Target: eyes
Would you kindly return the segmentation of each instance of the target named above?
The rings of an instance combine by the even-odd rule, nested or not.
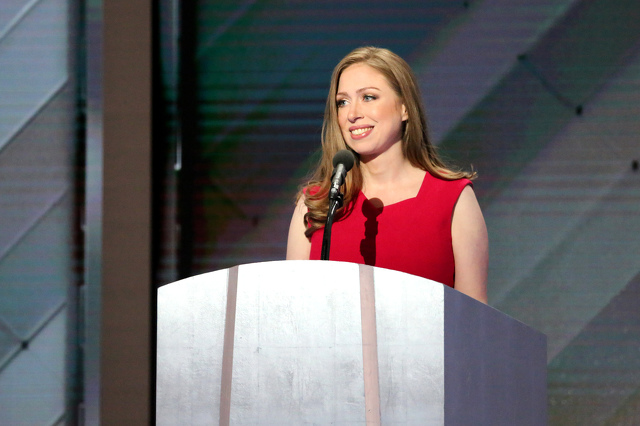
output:
[[[377,99],[379,98],[375,95],[371,94],[366,94],[362,95],[362,100],[365,102],[369,102]],[[349,103],[348,99],[342,98],[344,99],[338,99],[336,104],[338,108],[341,108],[345,106]]]

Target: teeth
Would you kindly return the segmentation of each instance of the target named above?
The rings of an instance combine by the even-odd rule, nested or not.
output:
[[[352,134],[356,135],[360,135],[372,129],[374,127],[368,127],[366,128],[362,128],[351,131]]]

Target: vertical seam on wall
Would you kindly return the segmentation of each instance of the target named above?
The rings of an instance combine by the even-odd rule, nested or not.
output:
[[[377,344],[377,334],[375,304],[375,293],[373,269],[371,266],[359,265],[360,290],[362,341],[364,380],[365,402],[365,417],[367,425],[381,425],[379,378]]]
[[[227,303],[226,305],[225,324],[223,348],[222,363],[220,400],[220,410],[219,425],[228,426],[230,421],[231,397],[232,376],[234,341],[237,293],[238,277],[238,265],[228,269]]]

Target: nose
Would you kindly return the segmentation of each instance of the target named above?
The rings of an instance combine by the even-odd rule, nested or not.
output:
[[[348,120],[352,123],[355,123],[358,119],[362,118],[362,116],[359,110],[358,104],[359,103],[355,102],[349,106],[348,117],[347,115]]]

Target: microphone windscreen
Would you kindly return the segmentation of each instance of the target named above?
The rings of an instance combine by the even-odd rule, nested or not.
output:
[[[339,151],[334,155],[333,160],[333,167],[335,168],[339,164],[343,164],[347,172],[351,169],[355,163],[355,157],[353,153],[348,150],[344,149]]]

